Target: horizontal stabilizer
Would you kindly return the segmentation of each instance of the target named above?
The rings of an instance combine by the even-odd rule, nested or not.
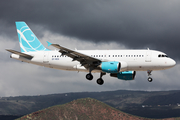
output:
[[[8,51],[14,54],[16,54],[28,59],[32,59],[33,57],[33,56],[23,53],[13,50],[5,49]]]

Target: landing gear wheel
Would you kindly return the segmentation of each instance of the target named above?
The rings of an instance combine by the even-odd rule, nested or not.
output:
[[[102,85],[104,82],[102,78],[98,78],[100,79],[97,79],[97,84]]]
[[[149,82],[152,82],[153,80],[150,76],[148,79]]]
[[[86,75],[86,79],[91,80],[93,79],[93,75],[90,73]]]

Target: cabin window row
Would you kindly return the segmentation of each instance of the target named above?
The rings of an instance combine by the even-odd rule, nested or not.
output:
[[[65,55],[61,56],[63,55],[52,55],[52,57],[68,57]]]
[[[144,57],[144,55],[107,55],[109,57]],[[91,57],[106,57],[106,55],[95,55],[91,55]]]
[[[107,57],[105,56],[110,57],[144,57],[144,55],[91,55],[91,57]],[[61,56],[63,55],[53,55],[51,56],[56,58],[57,56],[57,58],[60,57],[68,57],[65,55]],[[159,57],[159,56],[158,55],[158,57]]]
[[[169,57],[167,55],[159,54],[158,57]]]

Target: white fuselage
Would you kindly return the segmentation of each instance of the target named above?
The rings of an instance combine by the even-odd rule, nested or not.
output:
[[[89,56],[99,59],[102,61],[117,61],[123,63],[123,66],[121,66],[121,71],[134,71],[161,70],[167,69],[173,67],[176,63],[174,60],[166,56],[166,54],[162,52],[153,50],[78,50],[78,52],[82,53]],[[11,56],[12,58],[20,60],[26,62],[38,65],[56,69],[74,71],[80,71],[89,72],[89,70],[88,70],[77,61],[72,61],[72,58],[66,56],[65,54],[63,57],[59,51],[39,51],[35,52],[31,52],[25,53],[34,56],[31,60],[18,56],[20,55],[12,54]],[[101,70],[94,70],[91,72],[101,72]]]

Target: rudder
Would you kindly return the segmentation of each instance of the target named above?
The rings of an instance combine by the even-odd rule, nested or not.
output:
[[[21,52],[28,52],[43,51],[47,51],[49,50],[45,48],[35,35],[28,26],[25,22],[16,22],[16,26],[19,40],[20,48],[21,48]]]

